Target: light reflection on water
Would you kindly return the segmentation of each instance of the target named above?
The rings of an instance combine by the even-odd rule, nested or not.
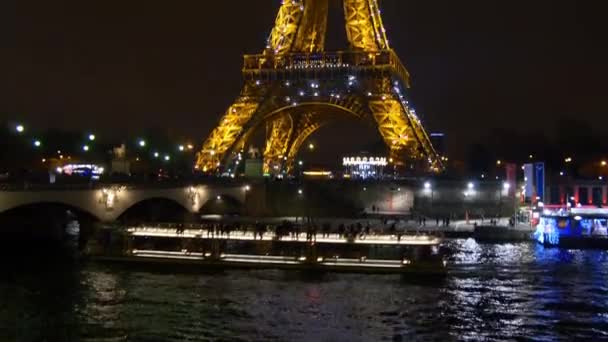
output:
[[[494,245],[477,243],[470,239],[447,242],[451,265],[446,279],[407,279],[397,275],[326,274],[318,275],[279,271],[230,271],[215,273],[186,272],[154,268],[137,268],[89,264],[77,268],[50,267],[40,270],[14,271],[0,281],[0,340],[39,340],[45,337],[52,340],[129,341],[234,340],[351,341],[431,339],[436,340],[500,340],[532,337],[542,341],[582,338],[608,338],[607,252],[546,249],[531,243]]]

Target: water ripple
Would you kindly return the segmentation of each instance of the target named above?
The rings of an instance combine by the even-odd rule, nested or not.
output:
[[[210,274],[196,274],[88,264],[79,268],[55,267],[43,272],[23,270],[0,279],[0,340],[165,341],[372,341],[447,340],[482,341],[523,340],[608,339],[608,256],[606,252],[547,249],[530,243],[497,245],[481,244],[469,239],[448,242],[452,265],[445,280],[408,279],[398,275],[377,276],[350,274],[313,275],[299,272],[267,271],[228,271]]]

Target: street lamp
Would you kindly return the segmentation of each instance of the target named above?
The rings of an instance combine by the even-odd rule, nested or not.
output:
[[[434,196],[434,190],[431,183],[427,181],[427,182],[424,183],[424,192],[428,194],[430,194],[430,202],[431,212],[432,212]]]
[[[17,125],[16,125],[15,129],[17,132],[18,133],[23,133],[25,129],[23,125],[19,124]]]
[[[82,150],[86,152],[89,151],[89,146],[87,145],[83,145],[82,148]]]
[[[96,138],[97,137],[93,134],[89,134],[88,137],[89,141],[94,141]]]
[[[142,139],[141,138],[138,142],[138,145],[143,148],[144,147],[146,146],[146,141]]]
[[[33,144],[34,144],[35,147],[40,147],[41,145],[41,141],[39,140],[35,140]]]
[[[179,145],[178,150],[183,152],[185,150],[185,146],[183,145]]]

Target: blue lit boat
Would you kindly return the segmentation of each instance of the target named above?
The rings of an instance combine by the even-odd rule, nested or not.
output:
[[[541,244],[551,247],[608,249],[608,209],[600,208],[563,208],[558,210],[551,210],[545,209],[540,217],[534,236],[535,240]]]

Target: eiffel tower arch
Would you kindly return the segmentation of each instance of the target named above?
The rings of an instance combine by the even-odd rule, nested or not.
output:
[[[265,49],[261,54],[244,56],[243,74],[244,84],[241,93],[225,113],[216,127],[205,141],[197,157],[196,168],[204,172],[215,172],[236,162],[244,151],[248,141],[258,129],[266,128],[266,145],[264,149],[264,172],[271,173],[275,170],[293,170],[296,155],[308,136],[325,125],[341,118],[361,120],[376,128],[386,144],[391,158],[395,164],[422,167],[424,171],[438,172],[443,169],[440,156],[436,153],[420,120],[409,104],[405,92],[410,85],[410,75],[390,46],[382,20],[377,0],[342,0],[349,48],[344,51],[324,51],[329,7],[328,0],[283,0]]]

